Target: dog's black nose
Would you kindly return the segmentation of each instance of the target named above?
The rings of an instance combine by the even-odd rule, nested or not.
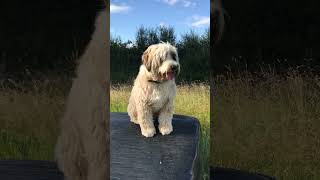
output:
[[[178,69],[179,68],[175,65],[174,65],[171,67],[172,71],[175,71],[175,73]]]

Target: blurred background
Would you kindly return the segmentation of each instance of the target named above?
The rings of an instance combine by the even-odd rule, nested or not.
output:
[[[71,85],[72,79],[75,75],[75,69],[78,57],[82,54],[91,37],[94,27],[95,16],[97,12],[102,6],[102,1],[88,0],[69,0],[65,1],[55,0],[44,1],[38,0],[27,1],[11,0],[2,0],[0,3],[0,159],[18,159],[53,160],[53,152],[58,130],[58,123],[64,111],[65,100],[69,92]]]
[[[320,53],[320,45],[319,2],[314,0],[306,1],[285,1],[265,0],[261,1],[245,0],[243,1],[222,1],[223,10],[213,12],[216,23],[220,16],[225,18],[224,30],[221,40],[212,50],[212,76],[211,95],[212,99],[211,134],[211,165],[232,168],[274,176],[278,179],[320,179],[320,150],[320,133],[319,129],[320,125]]]
[[[304,2],[298,1],[262,1],[247,0],[235,2],[227,1],[222,1],[225,15],[225,27],[222,40],[214,50],[214,56],[217,60],[213,62],[213,71],[216,75],[227,71],[236,72],[247,71],[254,72],[258,72],[262,69],[271,69],[277,72],[284,72],[290,68],[298,70],[301,72],[320,72],[320,50],[319,44],[320,34],[318,33],[320,28],[319,19],[319,11],[315,8],[319,6],[319,2],[314,0]]]

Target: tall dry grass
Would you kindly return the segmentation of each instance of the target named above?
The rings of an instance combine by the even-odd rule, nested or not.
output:
[[[58,122],[62,114],[64,106],[65,96],[66,93],[57,87],[62,87],[63,82],[58,82],[59,85],[51,83],[57,83],[54,81],[49,81],[45,82],[39,81],[33,81],[31,86],[26,87],[15,84],[14,88],[2,87],[0,89],[0,159],[26,159],[49,160],[53,160],[53,150],[58,131]]]
[[[258,79],[252,75],[248,74],[241,76],[221,76],[214,79],[213,116],[212,137],[211,160],[211,164],[218,166],[228,167],[258,172],[275,176],[278,180],[286,179],[290,180],[299,179],[315,180],[320,178],[320,77],[306,75],[291,70],[286,76],[280,76],[270,73],[265,73],[262,78]]]

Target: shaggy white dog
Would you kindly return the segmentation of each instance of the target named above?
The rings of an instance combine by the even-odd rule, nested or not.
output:
[[[108,20],[106,11],[102,11],[97,15],[95,26],[95,30],[84,54],[80,57],[77,72],[77,76],[74,80],[72,86],[66,105],[66,111],[61,121],[60,129],[61,131],[55,149],[55,155],[59,168],[64,174],[66,180],[104,180],[109,179],[109,160],[108,151],[109,151],[107,114],[109,110],[107,104],[109,96],[107,93],[107,57],[108,45],[107,26]]]
[[[176,92],[175,76],[180,72],[180,67],[177,49],[170,44],[161,42],[161,43],[149,46],[142,56],[142,63],[137,77],[135,80],[129,101],[127,110],[130,117],[131,122],[135,123],[140,125],[142,135],[146,137],[151,137],[155,135],[156,131],[153,120],[154,115],[158,116],[159,130],[162,135],[170,134],[173,130],[172,125],[173,109],[174,111],[173,102]]]

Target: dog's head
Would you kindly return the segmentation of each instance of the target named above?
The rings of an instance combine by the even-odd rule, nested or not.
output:
[[[142,62],[148,71],[152,74],[153,80],[159,81],[163,81],[174,80],[176,76],[180,73],[180,68],[179,59],[177,51],[177,49],[169,43],[167,42],[168,43],[160,42],[162,43],[152,45],[148,47],[145,51],[142,56]]]

